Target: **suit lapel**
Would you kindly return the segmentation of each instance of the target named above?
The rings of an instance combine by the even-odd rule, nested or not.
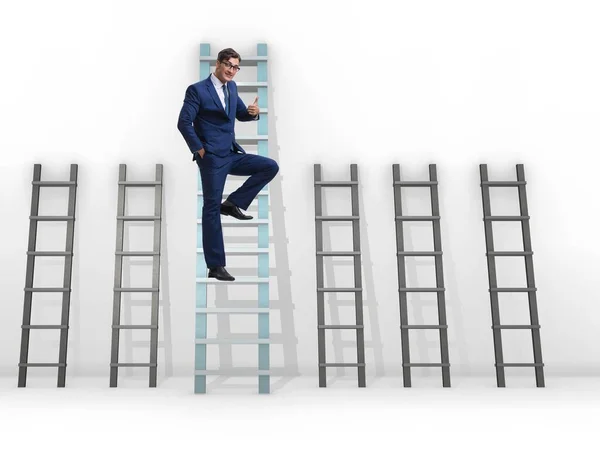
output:
[[[206,83],[207,88],[209,93],[212,97],[214,101],[218,108],[218,109],[222,110],[223,114],[226,114],[225,110],[224,110],[220,99],[216,92],[214,84],[213,84],[210,76],[209,76]]]

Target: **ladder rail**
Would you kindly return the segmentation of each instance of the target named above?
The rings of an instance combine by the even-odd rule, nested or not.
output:
[[[363,292],[361,271],[362,269],[361,256],[359,216],[358,174],[358,168],[357,164],[351,164],[350,169],[351,182],[357,182],[351,185],[352,211],[352,215],[358,218],[352,222],[353,232],[353,251],[359,253],[353,256],[354,266],[354,287],[360,290],[354,295],[355,303],[356,325],[362,326],[364,324],[363,313]],[[364,338],[364,329],[356,329],[358,375],[358,387],[366,387],[365,353]]]
[[[435,262],[436,284],[436,288],[444,288],[443,262],[442,257],[443,253],[442,248],[441,228],[439,202],[439,186],[433,183],[430,188],[432,215],[438,217],[432,222],[434,243],[434,250],[436,254],[434,257]],[[439,329],[441,363],[443,364],[442,371],[443,387],[450,387],[450,367],[448,341],[448,329]],[[445,293],[445,289],[437,293],[437,298],[438,316],[439,324],[447,326]],[[431,182],[438,182],[436,164],[429,164],[429,174]]]
[[[115,327],[120,325],[121,311],[121,292],[117,288],[122,287],[123,267],[123,257],[121,253],[123,252],[124,241],[125,192],[126,187],[123,185],[118,185],[117,208],[116,233],[116,245],[115,262],[113,300],[113,310],[111,348],[110,379],[110,387],[117,387],[118,383],[119,354],[120,330]],[[127,168],[125,164],[120,164],[118,182],[126,182]]]
[[[63,281],[63,287],[71,289],[72,280],[73,256],[74,235],[76,200],[76,185],[78,174],[78,166],[73,164],[70,170],[70,182],[74,182],[74,185],[69,185],[68,208],[68,216],[73,218],[66,223],[67,229],[65,252],[70,253],[65,258]],[[69,329],[61,329],[59,343],[59,364],[63,364],[58,368],[58,387],[64,387],[66,380],[66,372],[68,337]],[[61,325],[65,326],[69,325],[71,299],[71,290],[62,293]]]
[[[533,262],[533,252],[531,239],[530,220],[526,219],[521,222],[523,245],[525,265],[527,287],[535,290],[528,291],[528,300],[530,316],[530,321],[532,326],[539,325],[539,320]],[[540,329],[531,329],[533,353],[534,356],[536,383],[538,387],[543,387],[545,383],[543,369],[543,364],[541,346],[541,336]],[[526,190],[524,164],[517,164],[516,169],[517,181],[524,182],[518,186],[519,204],[521,216],[529,216]]]

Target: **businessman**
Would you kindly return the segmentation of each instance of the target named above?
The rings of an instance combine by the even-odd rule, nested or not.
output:
[[[235,140],[234,126],[236,117],[239,121],[251,121],[259,119],[258,97],[247,107],[238,95],[236,83],[232,80],[240,69],[241,56],[230,47],[219,52],[214,73],[207,78],[188,87],[178,121],[178,128],[186,142],[199,168],[203,190],[202,224],[204,255],[209,272],[207,276],[226,281],[236,280],[227,271],[220,214],[243,220],[252,219],[252,216],[244,214],[241,210],[246,210],[263,187],[275,177],[279,169],[278,164],[270,158],[247,153]],[[225,182],[228,174],[239,176],[249,176],[242,186],[229,195],[225,201],[221,202]]]

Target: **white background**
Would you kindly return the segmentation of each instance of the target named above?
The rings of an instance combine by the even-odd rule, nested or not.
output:
[[[544,358],[548,374],[594,374],[600,352],[595,336],[600,323],[596,313],[597,263],[595,182],[600,69],[595,58],[600,37],[590,2],[441,2],[397,2],[393,8],[383,2],[305,2],[293,8],[284,2],[171,2],[58,2],[33,2],[4,9],[1,28],[3,74],[0,98],[2,223],[1,268],[3,315],[0,319],[0,372],[14,376],[18,357],[33,163],[43,163],[45,179],[67,177],[69,163],[80,164],[70,362],[73,374],[106,375],[109,357],[118,163],[127,163],[130,178],[152,178],[155,162],[165,165],[166,273],[169,282],[173,373],[188,376],[193,366],[193,330],[196,167],[175,125],[186,86],[198,80],[199,42],[211,42],[214,52],[231,45],[243,55],[253,54],[257,41],[269,44],[271,155],[279,161],[292,294],[292,322],[298,372],[316,374],[316,299],[315,295],[313,163],[322,163],[326,178],[348,178],[348,164],[357,163],[360,169],[366,311],[368,375],[399,374],[400,352],[391,165],[400,162],[406,178],[424,178],[428,164],[437,163],[440,188],[451,360],[455,374],[494,373],[478,164],[489,163],[491,178],[513,179],[515,163],[525,163]],[[506,359],[527,362],[531,358],[530,339],[524,331],[506,339]],[[495,213],[506,214],[518,210],[514,196],[499,191]],[[522,265],[505,268],[506,285],[522,283]],[[331,213],[343,213],[343,198],[333,195]],[[437,346],[421,350],[424,360],[435,360]],[[505,242],[518,241],[519,233],[504,232]],[[426,275],[415,282],[427,285]]]
[[[247,415],[261,405],[247,404],[248,409],[213,410],[232,420],[211,439],[220,445],[210,460],[219,465],[229,439],[252,455],[258,441],[291,429],[291,438],[309,443],[313,449],[356,446],[352,425],[363,424],[367,451],[397,461],[398,444],[406,444],[404,459],[425,468],[452,460],[467,470],[514,465],[495,458],[516,444],[522,467],[533,464],[538,444],[547,463],[574,465],[591,446],[571,435],[569,442],[556,441],[560,431],[585,431],[589,426],[584,413],[560,409],[580,399],[585,387],[559,377],[595,375],[599,365],[597,294],[599,284],[596,187],[600,104],[597,13],[593,1],[369,1],[318,2],[90,1],[33,1],[2,6],[0,17],[0,182],[1,260],[0,373],[9,389],[16,383],[33,163],[44,164],[44,178],[66,178],[70,163],[79,163],[75,265],[68,380],[91,375],[93,385],[106,391],[110,348],[118,164],[128,164],[130,178],[151,179],[156,162],[165,165],[166,273],[169,283],[172,374],[183,377],[161,418],[154,403],[138,417],[122,417],[134,397],[121,396],[104,411],[89,412],[90,404],[104,404],[98,391],[49,404],[44,414],[26,416],[30,403],[50,402],[47,395],[5,398],[4,405],[15,408],[3,432],[26,436],[23,421],[62,422],[66,430],[88,432],[79,452],[107,438],[98,434],[126,421],[133,425],[121,439],[146,448],[156,440],[143,418],[158,418],[166,428],[172,419],[189,442],[164,442],[156,468],[174,464],[167,451],[196,450],[204,437],[193,436],[200,421],[208,428],[218,424],[219,416],[187,409],[174,418],[172,407],[182,388],[190,393],[193,362],[196,184],[197,170],[175,125],[186,86],[198,80],[199,42],[211,42],[214,52],[231,45],[243,55],[253,54],[257,41],[269,45],[271,155],[279,162],[292,293],[293,313],[283,313],[293,330],[283,338],[294,345],[291,361],[273,355],[273,360],[308,377],[315,375],[317,362],[314,239],[313,163],[323,163],[326,178],[346,178],[349,163],[359,164],[361,192],[369,386],[377,375],[394,379],[389,388],[399,393],[400,352],[391,165],[400,162],[407,178],[424,178],[428,163],[437,163],[439,173],[451,362],[455,379],[471,375],[474,383],[455,380],[452,392],[480,392],[470,397],[419,397],[403,394],[404,407],[422,405],[420,410],[398,410],[393,399],[373,396],[357,410],[355,403],[319,399],[315,378],[307,381],[309,392],[282,402],[291,408],[256,436],[231,433],[236,426],[260,419]],[[494,387],[492,342],[478,165],[488,162],[492,179],[514,179],[514,164],[525,163],[544,358],[549,390],[560,384],[572,393],[552,395],[539,414],[523,415],[524,409],[539,405],[541,392],[498,397],[506,411],[476,388]],[[528,336],[504,341],[513,360],[531,360]],[[436,427],[396,433],[405,424],[421,424],[462,424],[463,436]],[[278,443],[275,468],[298,458],[292,443]],[[504,215],[514,210],[514,197],[500,192],[495,209]],[[43,338],[37,344],[46,360],[56,352],[56,342]],[[330,455],[329,467],[372,464]],[[423,358],[434,362],[437,350],[428,344],[415,345]],[[508,283],[519,283],[521,266],[505,268]],[[334,195],[332,213],[343,211],[343,198]],[[312,436],[319,421],[337,426]],[[434,446],[451,437],[442,454],[431,455]],[[598,409],[593,385],[586,406]],[[356,392],[353,371],[342,384]],[[51,264],[39,274],[52,285]],[[438,387],[438,374],[420,379]],[[49,198],[50,212],[60,199],[58,193]],[[478,443],[461,441],[475,431]],[[532,375],[526,371],[523,385],[533,385]],[[40,385],[53,385],[53,378],[42,378]],[[32,439],[41,445],[43,428]],[[388,407],[380,411],[372,406],[381,401]],[[431,402],[441,405],[442,411],[428,409]],[[540,435],[532,443],[524,431]],[[265,465],[254,457],[251,468]],[[53,233],[45,241],[61,241]],[[200,459],[186,455],[182,463]]]

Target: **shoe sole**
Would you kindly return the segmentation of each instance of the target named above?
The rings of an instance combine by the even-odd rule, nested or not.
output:
[[[232,215],[228,213],[221,210],[220,213],[221,215],[230,216],[236,219],[241,220],[248,220],[253,219],[253,216],[250,216],[246,218],[239,218]]]
[[[210,276],[209,274],[208,278],[214,278],[220,281],[233,281],[236,279],[232,277],[231,279],[221,278],[213,276]]]

